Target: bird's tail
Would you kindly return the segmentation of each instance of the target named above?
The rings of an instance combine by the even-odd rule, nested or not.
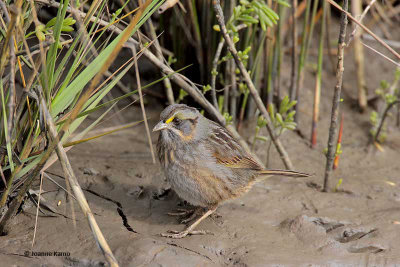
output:
[[[305,173],[304,173],[288,170],[263,170],[258,173],[261,175],[280,175],[292,177],[308,177],[312,175]]]

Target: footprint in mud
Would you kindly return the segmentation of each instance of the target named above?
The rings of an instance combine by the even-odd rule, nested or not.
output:
[[[292,219],[287,219],[280,224],[281,230],[286,233],[292,233],[299,241],[320,251],[328,251],[335,250],[336,252],[353,253],[379,253],[387,249],[380,242],[377,228],[372,228],[355,225],[349,222],[336,221],[328,218],[312,217],[304,215],[300,215]]]

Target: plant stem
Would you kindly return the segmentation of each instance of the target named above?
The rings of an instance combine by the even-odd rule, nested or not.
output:
[[[194,0],[190,0],[192,1],[188,1],[188,4],[191,15],[190,17],[192,20],[193,29],[194,31],[196,55],[200,66],[204,66],[203,61],[204,63],[204,59],[202,45],[202,40],[201,35],[200,26],[198,22],[198,18],[196,6],[196,1]],[[200,67],[200,75],[202,81],[204,78],[204,74],[205,72],[204,67]]]
[[[375,0],[371,0],[371,1],[368,5],[364,10],[360,18],[359,19],[360,23],[361,23],[366,14],[374,3],[377,1]],[[350,34],[349,39],[347,43],[347,46],[349,46],[355,35],[357,31],[359,26],[357,24],[354,28],[353,32]]]
[[[303,42],[301,48],[305,50],[303,51],[303,55],[300,51],[299,67],[297,79],[296,92],[296,97],[297,103],[295,106],[296,114],[295,112],[294,120],[298,123],[299,110],[300,100],[300,93],[303,86],[304,76],[304,70],[305,64],[307,60],[308,49],[310,45],[312,39],[313,31],[315,24],[315,18],[318,6],[319,1],[315,0],[313,4],[313,7],[311,16],[311,20],[309,29],[307,29],[308,27],[308,22],[304,27],[303,31],[306,31],[306,33],[303,32],[303,39],[305,40],[304,47],[304,48],[303,47]],[[306,16],[305,20],[307,17],[307,5],[306,8]],[[311,0],[306,0],[309,1],[311,6]]]
[[[152,157],[153,163],[154,165],[156,162],[155,155],[152,143],[150,130],[148,125],[146,113],[143,100],[142,87],[141,88],[140,76],[137,58],[137,53],[135,45],[131,45],[130,47],[132,50],[135,62],[135,69],[137,84],[137,86],[139,94],[140,104],[142,112],[144,122],[147,136],[150,149]]]
[[[214,59],[212,63],[212,67],[211,86],[211,90],[212,100],[215,107],[218,108],[218,103],[216,93],[216,80],[218,73],[217,71],[219,59],[221,55],[222,50],[225,43],[225,41],[222,37],[220,41],[218,44],[217,49],[215,53]]]
[[[282,32],[284,16],[284,11],[285,7],[281,5],[278,5],[278,13],[279,19],[277,28],[276,33],[276,40],[274,56],[276,64],[276,71],[275,86],[274,86],[277,96],[280,102],[281,96],[281,76],[282,54],[282,40],[281,42],[282,36]]]
[[[341,118],[339,132],[338,136],[337,145],[337,151],[340,145],[341,147],[343,133],[344,121],[344,116],[342,111]],[[334,170],[338,167],[340,155],[336,153],[333,166],[333,170]]]
[[[164,59],[161,49],[160,43],[159,42],[157,36],[151,17],[148,18],[149,33],[152,40],[153,38],[156,51],[156,54],[159,59],[162,60]],[[170,105],[175,103],[172,87],[171,83],[169,78],[165,78],[163,81],[167,97],[168,101],[168,102]]]
[[[387,105],[384,111],[378,127],[375,135],[374,140],[375,142],[379,140],[378,138],[381,131],[383,127],[384,122],[390,109],[395,105],[400,103],[400,100],[397,100]]]
[[[367,108],[367,98],[366,85],[364,71],[364,48],[361,42],[361,35],[362,31],[356,31],[354,37],[354,59],[356,68],[357,76],[358,101],[358,105],[362,112]],[[352,0],[351,5],[352,13],[356,16],[360,15],[362,8],[362,0]]]
[[[234,59],[232,59],[229,61],[230,71],[231,86],[230,95],[230,114],[232,117],[233,123],[236,119],[237,113],[237,96],[238,98],[237,91],[236,71],[236,65]]]
[[[295,92],[296,94],[296,85],[295,80],[296,76],[297,54],[297,43],[296,45],[297,37],[296,17],[295,15],[297,7],[297,0],[292,0],[292,9],[291,7],[292,13],[291,12],[292,20],[292,45],[291,66],[291,70],[290,87],[289,85],[290,93],[290,97],[291,101],[296,99]]]
[[[41,106],[45,114],[44,115],[46,119],[46,124],[48,128],[48,135],[53,141],[56,145],[56,152],[60,161],[63,171],[70,184],[76,198],[80,206],[88,221],[90,227],[95,238],[96,243],[99,245],[100,249],[104,255],[110,266],[119,266],[98,225],[91,210],[84,194],[75,175],[63,146],[60,141],[57,137],[57,131],[53,119],[50,114],[46,106],[46,103],[40,91],[39,97]]]
[[[365,31],[369,34],[377,41],[389,51],[398,59],[400,59],[400,54],[398,53],[380,38],[369,29],[365,26],[358,20],[354,18],[351,14],[346,11],[348,10],[343,10],[339,5],[332,0],[323,0],[328,2],[332,5],[339,10],[345,13],[346,13],[347,17],[350,19],[359,26]]]
[[[346,11],[341,14],[340,27],[340,32],[338,40],[338,60],[336,74],[337,82],[334,90],[334,94],[332,104],[331,120],[329,132],[328,143],[328,148],[326,160],[326,164],[324,180],[323,191],[326,192],[328,191],[329,183],[329,177],[332,171],[333,163],[336,150],[335,144],[334,140],[337,132],[337,123],[339,111],[340,98],[343,80],[344,62],[344,54],[346,31],[348,22],[347,17],[348,4],[348,0],[344,0],[343,5],[343,10]]]
[[[271,120],[267,111],[259,95],[257,90],[254,85],[249,74],[246,69],[243,63],[238,56],[237,51],[232,40],[230,38],[228,34],[225,26],[224,17],[220,4],[220,0],[215,0],[212,2],[216,13],[216,17],[222,33],[224,38],[233,57],[250,91],[257,106],[266,120],[266,126],[272,141],[274,144],[286,168],[293,169],[293,166],[287,153],[285,149],[279,139],[275,135]]]
[[[317,141],[317,125],[319,118],[319,110],[321,93],[322,75],[323,55],[324,41],[326,20],[327,6],[325,0],[323,3],[323,13],[321,23],[321,29],[319,42],[318,57],[317,75],[316,80],[314,96],[313,113],[312,123],[311,138],[311,148],[315,148]]]
[[[212,68],[211,85],[211,90],[212,100],[215,107],[218,108],[218,103],[216,93],[216,80],[218,73],[218,69],[219,61],[223,48],[225,44],[225,39],[221,38],[219,43],[218,44],[215,54],[212,64]],[[247,27],[247,25],[245,24],[241,24],[235,27],[239,31]]]

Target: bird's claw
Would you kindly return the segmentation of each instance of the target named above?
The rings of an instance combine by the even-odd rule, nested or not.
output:
[[[186,219],[183,219],[179,222],[182,224],[186,224],[191,221],[195,219],[197,216],[201,214],[201,209],[192,209],[188,210],[184,209],[177,209],[178,212],[174,212],[166,213],[170,216],[187,217]]]
[[[176,210],[179,212],[171,212],[167,213],[167,215],[172,216],[178,216],[182,217],[186,216],[191,215],[195,212],[194,210],[178,209]]]

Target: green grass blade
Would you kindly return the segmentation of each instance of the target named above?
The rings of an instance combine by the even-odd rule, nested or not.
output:
[[[8,125],[7,121],[6,104],[7,104],[4,95],[3,81],[4,80],[0,79],[0,87],[2,104],[2,108],[4,127],[4,131],[6,142],[6,146],[8,158],[9,163],[10,163],[12,173],[14,170],[14,165],[12,156],[12,152],[11,145],[10,136],[8,136]]]

